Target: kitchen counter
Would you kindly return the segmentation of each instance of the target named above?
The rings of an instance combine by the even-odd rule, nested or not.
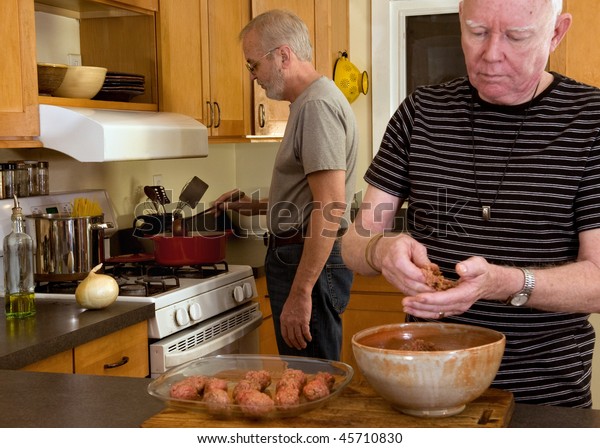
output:
[[[0,427],[91,428],[139,428],[149,419],[164,409],[163,403],[147,394],[146,387],[152,379],[61,374],[0,370]],[[550,407],[516,404],[509,426],[515,428],[569,428],[600,427],[600,411],[594,410]],[[324,420],[318,408],[304,415],[313,422],[324,423],[313,427],[340,427],[339,420]],[[351,394],[356,393],[351,384],[347,391]],[[390,427],[394,427],[393,420],[389,418]],[[328,406],[335,406],[335,399]],[[293,426],[299,427],[296,420]],[[394,412],[390,409],[390,414],[395,416]],[[339,415],[344,415],[341,409]]]
[[[106,308],[98,310],[87,310],[82,308],[73,300],[47,299],[37,299],[36,304],[36,315],[27,319],[7,320],[3,314],[0,318],[0,337],[0,369],[18,369],[64,351],[154,317],[154,304],[122,301],[117,301]]]

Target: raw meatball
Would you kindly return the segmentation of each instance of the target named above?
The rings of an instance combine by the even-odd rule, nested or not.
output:
[[[304,397],[309,401],[314,401],[325,397],[329,395],[335,383],[335,378],[330,374],[326,372],[319,372],[314,378],[305,385],[302,391]]]
[[[269,372],[264,370],[258,371],[248,371],[243,379],[247,380],[256,385],[256,388],[261,391],[264,391],[271,383],[271,376]]]
[[[264,393],[254,389],[248,389],[240,392],[236,397],[236,401],[240,406],[242,412],[246,415],[252,417],[264,417],[274,410],[275,406],[273,399]]]
[[[300,404],[300,390],[296,387],[280,387],[276,390],[274,401],[277,406],[281,408],[288,408]]]
[[[227,414],[231,411],[231,407],[232,401],[227,391],[222,389],[215,388],[208,390],[204,393],[203,401],[202,401],[206,403],[209,411],[220,415]]]
[[[248,380],[242,379],[235,386],[233,390],[232,395],[235,401],[238,401],[238,396],[243,393],[247,391],[254,390],[258,390],[255,383],[252,382]]]
[[[329,395],[330,391],[326,384],[322,381],[318,380],[311,380],[303,389],[303,394],[305,398],[309,401],[314,401],[325,397]]]
[[[307,379],[305,373],[300,370],[294,369],[286,369],[282,374],[282,376],[276,387],[277,391],[281,388],[295,388],[299,390],[306,384]]]
[[[206,377],[202,376],[191,376],[193,377],[188,377],[172,385],[170,389],[170,396],[173,398],[191,400],[200,400],[204,389],[206,381]]]
[[[227,380],[221,379],[219,378],[211,377],[206,380],[205,387],[205,393],[212,390],[218,389],[227,391],[228,387],[228,384]]]

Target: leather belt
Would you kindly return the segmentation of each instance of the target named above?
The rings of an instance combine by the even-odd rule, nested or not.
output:
[[[280,234],[273,234],[269,232],[264,234],[264,244],[270,249],[274,249],[278,247],[295,244],[304,244],[304,237],[303,232],[299,230],[294,229]],[[336,238],[342,237],[347,230],[347,228],[341,228],[337,230]]]

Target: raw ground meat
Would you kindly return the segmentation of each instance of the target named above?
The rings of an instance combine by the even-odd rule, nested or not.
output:
[[[275,404],[272,398],[266,394],[255,389],[251,389],[240,392],[236,397],[236,401],[240,406],[241,411],[247,416],[256,417],[262,417],[272,412],[275,408]]]
[[[191,376],[193,377],[188,377],[172,385],[170,389],[170,396],[173,398],[191,400],[199,400],[202,398],[202,394],[206,381],[206,377],[202,376]]]
[[[333,386],[335,383],[335,378],[331,374],[324,372],[320,372],[315,375],[314,379],[308,382],[304,387],[302,391],[305,398],[309,401],[314,401],[325,397],[329,395]]]
[[[401,347],[399,347],[399,350],[414,351],[436,351],[434,344],[421,339],[412,339],[406,341],[402,343]]]
[[[437,265],[431,264],[427,266],[420,269],[424,272],[426,284],[438,291],[443,291],[451,288],[456,286],[456,282],[445,278],[442,274]]]
[[[230,405],[233,403],[226,389],[212,388],[214,389],[207,390],[204,394],[203,400],[207,405],[208,410],[215,413],[220,414],[228,413],[230,410]]]

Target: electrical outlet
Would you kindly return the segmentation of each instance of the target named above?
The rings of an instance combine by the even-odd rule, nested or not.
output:
[[[68,54],[68,65],[75,66],[81,66],[82,64],[82,59],[80,54]]]
[[[163,185],[162,176],[161,174],[155,174],[157,175],[153,175],[153,185],[158,186]]]

